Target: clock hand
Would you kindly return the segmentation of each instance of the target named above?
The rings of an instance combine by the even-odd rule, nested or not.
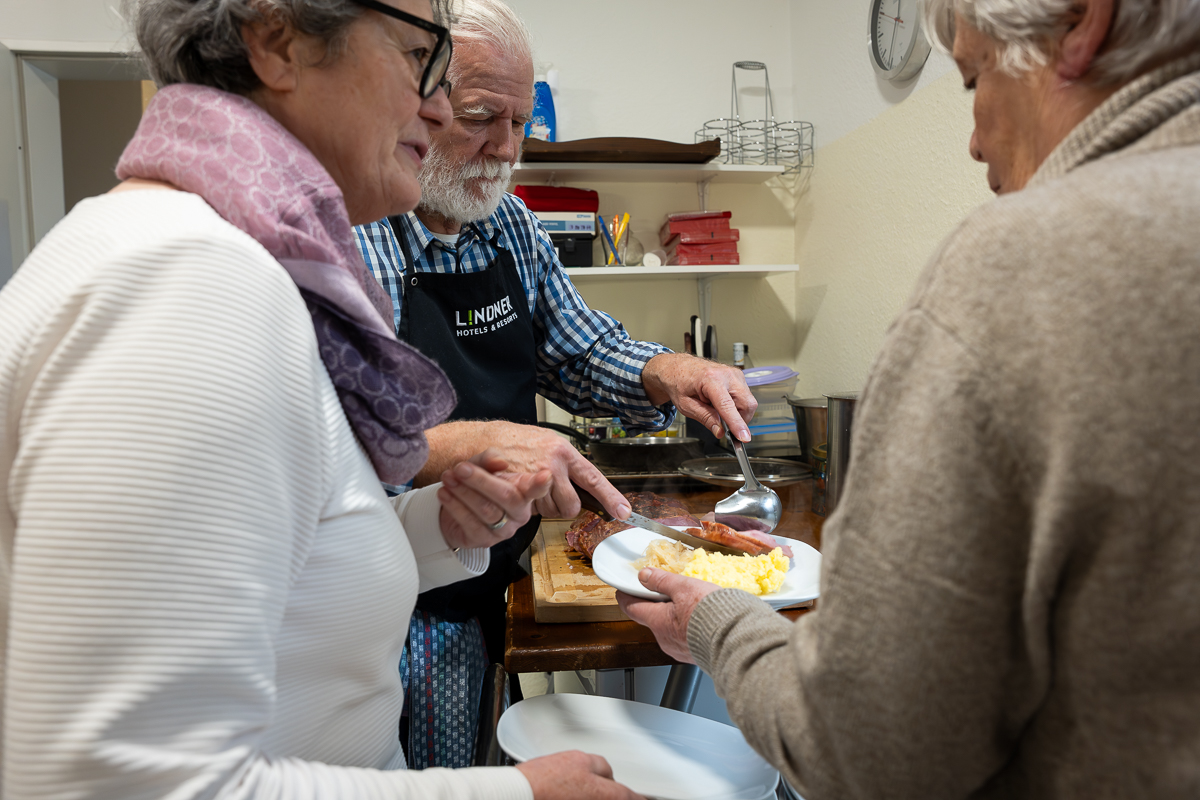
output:
[[[892,54],[892,58],[888,59],[888,65],[889,71],[896,59],[896,31],[900,30],[900,26],[899,23],[892,26],[892,44],[889,44],[888,49],[888,53]]]

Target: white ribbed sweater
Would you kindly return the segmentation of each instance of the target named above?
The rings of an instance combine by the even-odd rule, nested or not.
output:
[[[515,769],[405,771],[396,730],[402,701],[397,665],[417,591],[472,576],[486,566],[486,550],[453,556],[439,533],[437,496],[427,489],[389,503],[347,423],[318,353],[308,312],[289,276],[259,244],[221,219],[195,194],[149,189],[86,200],[49,234],[0,294],[0,602],[3,797],[36,798],[529,798],[529,785]]]

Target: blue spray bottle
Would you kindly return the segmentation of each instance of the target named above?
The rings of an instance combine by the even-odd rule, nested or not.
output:
[[[556,121],[554,105],[551,87],[547,80],[545,75],[538,75],[535,80],[534,91],[534,105],[531,122],[526,125],[526,136],[533,138],[551,142],[556,141]]]

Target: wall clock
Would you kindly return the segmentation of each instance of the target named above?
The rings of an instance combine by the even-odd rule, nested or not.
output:
[[[871,0],[869,21],[869,52],[872,65],[881,78],[895,82],[900,82],[915,76],[921,69],[929,56],[931,48],[920,23],[919,0]]]

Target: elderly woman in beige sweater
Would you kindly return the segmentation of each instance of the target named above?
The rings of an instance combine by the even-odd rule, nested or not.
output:
[[[1200,3],[1195,0],[928,0],[927,26],[954,57],[976,105],[971,154],[988,165],[989,184],[1000,197],[968,217],[940,248],[884,342],[862,397],[846,493],[825,528],[821,607],[792,624],[752,596],[655,570],[642,574],[643,583],[672,597],[668,604],[621,599],[629,616],[653,628],[664,650],[709,672],[746,738],[808,798],[1200,797],[1200,254]]]

